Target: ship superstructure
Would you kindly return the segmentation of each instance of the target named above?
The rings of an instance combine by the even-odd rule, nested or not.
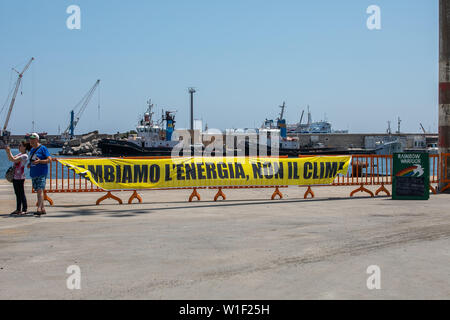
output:
[[[136,134],[130,134],[126,140],[116,139],[103,139],[98,143],[103,155],[116,156],[140,156],[151,155],[155,156],[162,155],[169,155],[174,146],[180,142],[172,139],[175,126],[175,115],[176,111],[163,111],[162,118],[158,121],[154,121],[154,105],[150,100],[147,102],[148,108],[136,127]]]

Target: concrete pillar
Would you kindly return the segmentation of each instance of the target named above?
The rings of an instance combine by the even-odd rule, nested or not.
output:
[[[441,157],[443,153],[450,153],[450,0],[439,0],[439,150]],[[450,178],[450,173],[449,170],[443,174]],[[445,184],[441,181],[439,188],[442,189]],[[450,165],[450,158],[448,162]]]

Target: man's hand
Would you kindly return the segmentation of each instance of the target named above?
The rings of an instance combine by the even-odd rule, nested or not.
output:
[[[36,165],[41,163],[41,160],[39,159],[32,162],[34,163],[32,164]]]

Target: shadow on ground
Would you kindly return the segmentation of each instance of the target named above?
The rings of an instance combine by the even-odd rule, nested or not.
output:
[[[122,217],[130,217],[148,214],[159,211],[211,208],[248,206],[273,205],[287,204],[309,202],[317,202],[332,201],[347,200],[351,199],[355,201],[359,199],[367,199],[371,196],[361,196],[353,198],[345,197],[321,198],[308,199],[298,198],[281,200],[267,200],[255,199],[220,201],[216,202],[212,200],[207,201],[203,201],[199,204],[193,202],[188,205],[180,206],[156,207],[145,209],[127,209],[125,205],[120,205],[124,208],[117,212],[117,204],[108,204],[99,206],[86,204],[68,205],[56,205],[49,207],[50,209],[45,216],[39,217],[42,218],[68,218],[76,216],[106,216],[119,218]],[[144,202],[139,205],[148,205],[181,204],[186,204],[186,201],[171,202],[164,201],[162,202]],[[23,219],[30,218],[39,218],[35,217],[31,214],[24,216],[9,216],[9,214],[0,215],[3,218]],[[61,214],[55,214],[58,208],[64,209]],[[376,198],[382,198],[391,199],[388,196],[380,196]],[[115,210],[108,210],[109,206],[114,206]]]

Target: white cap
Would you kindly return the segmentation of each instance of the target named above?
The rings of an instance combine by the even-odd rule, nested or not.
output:
[[[30,135],[30,139],[38,139],[39,141],[39,135],[37,133],[33,133]]]

